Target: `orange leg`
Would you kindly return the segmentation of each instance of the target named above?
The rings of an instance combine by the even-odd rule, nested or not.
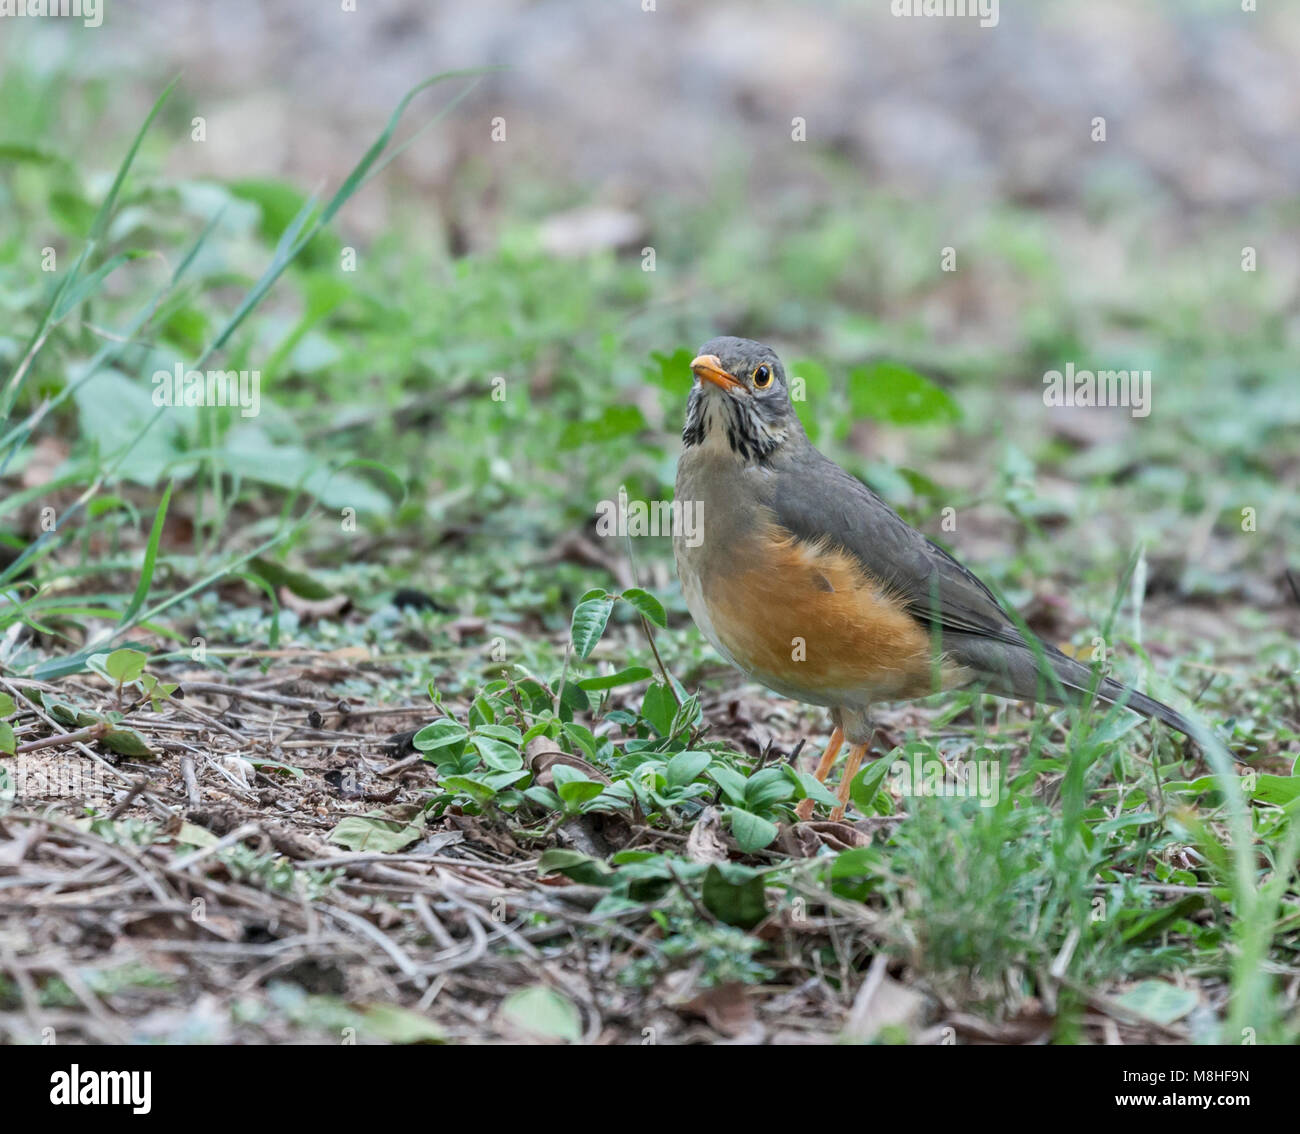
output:
[[[818,780],[824,783],[844,742],[844,735],[840,726],[836,725],[831,735],[827,748],[823,754],[814,774]],[[806,798],[797,805],[796,813],[799,820],[804,821],[810,819],[814,806],[814,801],[810,798]]]
[[[837,793],[841,805],[831,810],[830,821],[838,821],[842,819],[849,800],[851,784],[858,772],[869,747],[868,743],[851,747],[844,772]]]

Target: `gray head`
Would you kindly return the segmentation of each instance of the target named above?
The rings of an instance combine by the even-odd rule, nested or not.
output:
[[[696,378],[689,397],[683,440],[687,447],[707,443],[724,444],[744,462],[767,461],[788,438],[802,436],[802,430],[791,403],[784,368],[777,354],[769,347],[751,340],[733,337],[718,337],[704,344],[690,366]]]

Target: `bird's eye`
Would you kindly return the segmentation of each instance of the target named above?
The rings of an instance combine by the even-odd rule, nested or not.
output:
[[[773,377],[770,367],[765,364],[756,368],[751,376],[754,387],[758,389],[764,389],[771,385]]]

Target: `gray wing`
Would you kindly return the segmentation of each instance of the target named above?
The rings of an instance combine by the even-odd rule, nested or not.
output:
[[[779,522],[802,540],[828,539],[855,557],[870,574],[901,599],[912,616],[938,631],[939,645],[953,660],[980,673],[989,691],[1014,698],[1060,703],[1062,698],[1040,661],[1040,656],[1072,702],[1084,699],[1094,683],[1091,670],[1048,644],[1027,640],[984,584],[953,557],[910,526],[872,490],[810,446],[806,451],[812,462],[797,475],[787,474],[768,502]],[[1106,677],[1095,691],[1100,701],[1122,704],[1146,716],[1159,718],[1190,737],[1190,723],[1172,708]]]
[[[942,630],[982,636],[1024,648],[1027,642],[985,585],[953,557],[910,526],[872,490],[811,447],[816,465],[804,475],[782,477],[781,492],[774,494],[770,504],[780,523],[802,539],[828,539],[854,556],[868,573],[900,597],[913,616]]]

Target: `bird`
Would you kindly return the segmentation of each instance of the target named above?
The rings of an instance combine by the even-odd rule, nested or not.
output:
[[[975,574],[905,521],[876,493],[817,449],[809,439],[792,404],[786,369],[772,347],[730,335],[707,341],[689,366],[693,374],[675,483],[676,502],[696,509],[691,532],[674,531],[674,558],[684,601],[697,627],[724,659],[748,678],[785,697],[829,709],[834,728],[814,775],[824,783],[846,741],[851,745],[830,819],[842,819],[852,784],[872,741],[871,707],[877,703],[916,699],[943,690],[973,687],[1007,698],[1058,705],[1096,700],[1125,707],[1195,739],[1192,723],[1175,709],[1105,676],[1096,682],[1092,669],[1023,631]],[[809,796],[795,807],[799,820],[810,819],[815,802]]]

